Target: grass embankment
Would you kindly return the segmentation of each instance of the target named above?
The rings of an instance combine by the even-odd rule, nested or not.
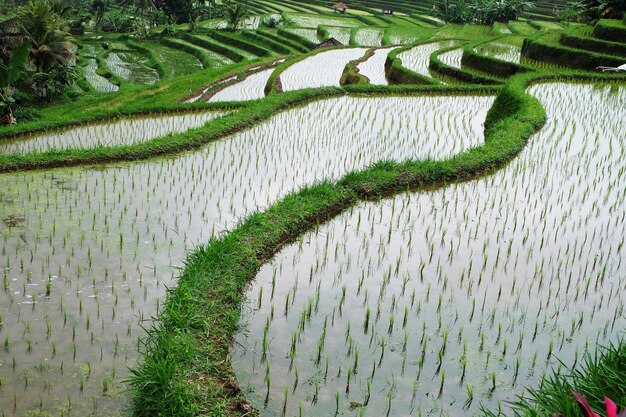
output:
[[[366,61],[372,57],[375,53],[375,49],[371,48],[360,58],[356,60],[350,61],[344,68],[344,70],[340,80],[340,85],[354,85],[352,84],[363,85],[370,84],[369,78],[361,74],[359,70],[358,65]]]
[[[492,172],[505,164],[521,151],[531,134],[538,130],[545,121],[545,112],[537,100],[525,93],[525,87],[533,80],[533,76],[521,75],[509,80],[495,101],[487,117],[485,141],[483,145],[444,161],[380,162],[362,171],[350,173],[335,183],[325,182],[305,188],[286,197],[264,212],[251,215],[231,232],[196,249],[188,258],[177,287],[169,291],[163,312],[144,342],[145,354],[142,364],[134,369],[131,381],[134,395],[135,415],[142,416],[243,415],[251,411],[235,380],[228,355],[229,348],[237,325],[245,288],[260,266],[274,255],[287,243],[359,201],[383,196],[411,189],[431,187],[454,181],[462,181]],[[447,87],[423,87],[441,92]]]
[[[475,48],[479,45],[486,42],[475,42],[467,45],[464,49],[462,60],[462,64],[473,69],[498,77],[506,78],[521,72],[525,72],[534,71],[534,68],[522,64],[518,64],[482,54],[476,52]],[[504,38],[500,37],[487,42],[497,41]]]
[[[558,43],[559,35],[550,34],[543,36],[538,36],[534,38],[525,38],[522,50],[522,55],[528,58],[576,69],[591,70],[599,66],[609,66],[616,67],[624,64],[624,59],[614,56],[596,52],[564,46]]]
[[[495,77],[479,74],[462,67],[458,68],[448,65],[441,61],[440,55],[458,48],[460,46],[453,46],[441,50],[435,51],[431,54],[429,61],[429,69],[442,75],[447,77],[451,77],[455,80],[472,84],[493,85],[501,84],[503,81]]]

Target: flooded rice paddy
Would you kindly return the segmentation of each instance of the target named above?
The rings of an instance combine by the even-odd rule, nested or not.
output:
[[[105,62],[111,72],[123,79],[135,84],[152,84],[159,81],[159,76],[156,70],[146,66],[147,59],[140,54],[128,51],[130,52],[124,52],[110,53],[107,57]]]
[[[320,42],[318,37],[316,28],[294,28],[288,27],[284,29],[288,32],[295,34],[304,38],[316,44]]]
[[[84,76],[87,81],[93,88],[97,92],[116,92],[120,89],[118,85],[112,83],[106,78],[97,74],[98,65],[96,59],[89,58],[87,61],[87,65],[84,68]]]
[[[479,144],[482,139],[482,123],[493,97],[402,97],[366,98],[342,97],[309,104],[275,116],[259,126],[211,144],[196,152],[142,162],[0,175],[0,230],[3,284],[0,293],[1,328],[0,367],[0,408],[8,415],[21,415],[30,412],[69,416],[112,416],[121,414],[128,403],[121,381],[137,359],[137,337],[144,335],[140,325],[160,310],[166,286],[173,286],[187,251],[215,234],[231,229],[242,216],[267,206],[289,192],[323,178],[336,178],[381,159],[442,158]]]
[[[349,18],[336,18],[328,16],[319,17],[307,15],[290,13],[286,15],[288,21],[292,21],[294,25],[303,28],[312,28],[317,29],[321,25],[344,27],[352,27],[361,26],[361,22],[355,19]]]
[[[349,45],[350,41],[351,33],[351,28],[347,27],[324,26],[324,28],[328,33],[328,37],[334,38],[340,42],[344,45]]]
[[[365,76],[370,80],[370,84],[377,85],[388,85],[385,73],[385,62],[388,55],[394,48],[382,48],[376,50],[373,56],[357,66],[360,74]]]
[[[364,28],[362,29],[358,29],[355,35],[355,40],[358,45],[369,46],[382,46],[382,38],[384,34],[384,30],[376,28]]]
[[[462,64],[463,48],[458,48],[440,54],[438,57],[443,63],[449,66],[457,68],[461,68]]]
[[[145,117],[139,116],[111,121],[100,122],[58,131],[50,132],[12,139],[0,140],[0,153],[19,153],[42,152],[54,150],[75,149],[91,149],[99,147],[106,147],[137,144],[165,135],[182,132],[201,126],[214,119],[223,116],[226,112],[214,111],[206,112],[179,114],[168,114],[154,115]]]
[[[626,129],[626,88],[615,85],[546,84],[529,88],[547,110],[548,122],[516,160],[494,175],[432,191],[404,194],[384,201],[363,203],[287,247],[262,268],[248,290],[239,333],[233,346],[233,364],[241,385],[263,416],[296,415],[404,416],[409,415],[471,416],[478,412],[481,404],[494,410],[529,385],[534,387],[548,370],[575,364],[597,345],[615,341],[626,324],[624,313],[626,273],[624,238],[626,234],[626,145],[623,134]],[[614,109],[621,109],[622,117],[613,116]]]
[[[475,49],[475,52],[498,59],[519,64],[521,59],[521,45],[515,45],[504,42],[489,42],[478,45]]]
[[[459,41],[443,41],[435,42],[419,45],[397,55],[400,60],[401,60],[404,67],[417,73],[423,75],[430,77],[431,75],[429,70],[430,56],[435,51],[456,45]]]
[[[363,56],[367,50],[366,48],[348,48],[325,51],[309,57],[292,65],[281,73],[280,78],[282,83],[283,91],[288,91],[307,88],[311,88],[327,86],[339,86],[342,73],[346,64]]]
[[[208,102],[239,101],[244,101],[258,99],[265,97],[264,89],[274,69],[273,67],[247,76],[245,79],[234,84],[230,85],[219,91],[209,98]]]

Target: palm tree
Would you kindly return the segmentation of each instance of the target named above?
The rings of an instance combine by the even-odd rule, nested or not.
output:
[[[226,4],[226,15],[228,22],[231,26],[231,30],[236,31],[238,28],[241,22],[249,17],[247,7],[243,4],[237,1],[233,1]]]
[[[30,55],[34,65],[38,72],[43,72],[57,64],[65,64],[75,57],[75,46],[71,41],[70,35],[67,31],[68,26],[67,21],[54,12],[50,4],[45,0],[31,0],[28,4],[19,10],[17,18],[24,34],[25,39],[32,44]]]

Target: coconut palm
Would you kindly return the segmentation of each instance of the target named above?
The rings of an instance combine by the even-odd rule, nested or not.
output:
[[[32,44],[30,55],[37,72],[43,72],[55,65],[60,64],[64,65],[74,58],[75,45],[71,41],[70,35],[67,31],[68,26],[67,21],[54,12],[49,2],[45,0],[31,0],[28,4],[20,9],[17,16],[17,19],[21,27],[25,39]]]
[[[225,11],[227,20],[230,26],[233,31],[237,30],[242,21],[243,21],[249,17],[247,6],[237,1],[233,1],[226,4]]]

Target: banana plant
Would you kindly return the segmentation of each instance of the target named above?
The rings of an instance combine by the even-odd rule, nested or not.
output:
[[[0,122],[2,124],[15,124],[16,120],[13,114],[11,105],[15,102],[13,96],[13,85],[21,75],[27,61],[31,47],[31,44],[26,43],[14,49],[11,56],[6,63],[0,61],[0,107],[4,109],[3,116]]]

